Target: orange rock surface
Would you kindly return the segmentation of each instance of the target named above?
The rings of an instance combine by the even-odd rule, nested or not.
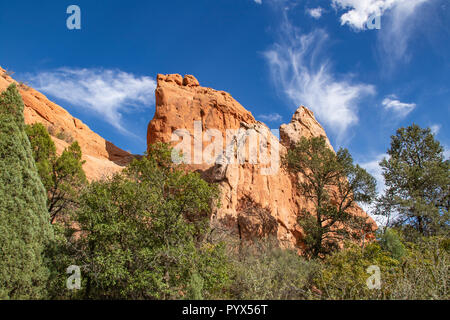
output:
[[[71,141],[78,141],[83,153],[83,158],[86,162],[83,167],[89,180],[97,180],[114,172],[120,171],[132,158],[132,155],[107,141],[91,130],[80,120],[72,116],[63,108],[50,101],[41,93],[25,85],[17,83],[14,79],[9,76],[5,70],[0,67],[0,92],[6,90],[9,85],[14,82],[17,86],[21,95],[25,106],[24,113],[26,124],[32,124],[38,122],[43,124],[48,128],[55,143],[58,153],[63,152],[64,148],[68,147]]]
[[[207,180],[218,183],[221,190],[221,207],[216,209],[212,217],[212,223],[224,224],[238,232],[241,237],[246,238],[271,234],[276,235],[283,247],[294,247],[300,245],[302,237],[302,231],[297,222],[298,213],[305,208],[312,209],[312,204],[294,188],[296,177],[284,171],[278,163],[274,174],[262,174],[261,169],[269,166],[259,163],[252,163],[248,157],[241,163],[209,164],[205,163],[188,165],[188,169],[200,172]],[[170,142],[175,146],[180,142],[171,141],[173,132],[185,128],[190,134],[193,148],[196,138],[193,122],[200,121],[203,134],[208,129],[220,130],[225,140],[227,129],[251,130],[266,134],[268,146],[274,143],[279,144],[279,155],[285,154],[289,145],[298,141],[301,137],[324,136],[332,149],[324,130],[314,117],[313,113],[303,106],[298,109],[289,124],[282,125],[280,129],[281,145],[275,136],[271,133],[266,125],[255,120],[253,115],[227,93],[200,86],[198,81],[191,75],[183,76],[176,74],[158,76],[158,83],[156,91],[156,108],[154,117],[149,123],[147,136],[149,145],[156,142]],[[238,131],[231,142],[223,141],[224,148],[236,148],[240,140],[245,139],[244,131]],[[361,208],[355,207],[352,213],[366,217],[375,224]],[[205,148],[212,142],[204,142],[204,136],[201,145]]]
[[[281,143],[287,147],[300,141],[301,137],[311,138],[312,137],[317,137],[321,136],[324,137],[329,148],[333,150],[333,148],[323,128],[317,120],[316,120],[312,111],[303,106],[302,106],[297,109],[292,118],[291,122],[288,124],[284,124],[280,126],[280,137]]]

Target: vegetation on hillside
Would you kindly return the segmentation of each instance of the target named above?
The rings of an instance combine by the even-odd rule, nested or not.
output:
[[[123,171],[103,180],[89,183],[84,175],[81,149],[75,140],[59,155],[45,127],[39,124],[24,126],[23,105],[14,84],[0,98],[0,299],[337,299],[448,299],[448,270],[450,243],[448,236],[449,178],[449,161],[444,159],[442,147],[429,130],[414,125],[399,129],[392,138],[388,159],[381,162],[388,191],[377,199],[377,214],[389,216],[389,224],[377,231],[376,241],[361,241],[369,231],[366,221],[350,214],[356,203],[373,201],[375,194],[375,181],[365,170],[354,164],[349,152],[341,149],[336,153],[327,148],[323,138],[303,139],[289,150],[284,162],[287,169],[304,177],[298,184],[299,189],[314,205],[314,210],[299,213],[299,223],[306,235],[301,252],[281,248],[275,237],[243,242],[237,237],[226,233],[212,238],[209,222],[212,210],[219,197],[218,187],[205,181],[196,173],[190,173],[171,161],[171,150],[166,144],[155,144],[149,149],[147,157],[134,161]],[[78,290],[67,286],[69,281],[68,266],[80,266],[81,282]]]

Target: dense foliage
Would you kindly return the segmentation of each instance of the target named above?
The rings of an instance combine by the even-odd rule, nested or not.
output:
[[[212,204],[217,196],[217,189],[209,185],[195,173],[187,173],[170,165],[168,160],[159,158],[167,152],[167,146],[161,145],[152,152],[156,157],[151,156],[133,162],[124,172],[106,180],[92,183],[80,197],[78,209],[74,210],[68,224],[66,240],[60,244],[60,250],[63,257],[56,261],[65,261],[59,267],[59,274],[70,264],[81,266],[83,275],[82,290],[78,293],[79,297],[87,299],[172,299],[209,297],[228,280],[222,245],[205,242],[203,237],[208,227],[207,221]],[[55,297],[64,297],[64,277],[53,284]]]
[[[11,85],[0,97],[0,299],[35,299],[45,297],[46,292],[45,287],[49,272],[44,263],[43,252],[45,247],[52,238],[53,234],[46,205],[46,195],[33,158],[31,146],[26,134],[23,113],[23,102],[15,85]]]
[[[347,248],[329,257],[321,264],[319,273],[315,281],[322,294],[321,299],[449,299],[448,284],[448,267],[450,252],[445,238],[420,238],[414,243],[404,242],[403,256],[399,257],[397,252],[384,249],[377,243],[371,243],[363,249],[350,243]],[[369,266],[377,266],[380,270],[380,288],[369,289],[367,281],[371,275],[368,271]]]

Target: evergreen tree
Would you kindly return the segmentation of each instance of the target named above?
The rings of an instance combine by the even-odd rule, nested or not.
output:
[[[323,137],[315,137],[308,139],[303,137],[294,147],[290,149],[284,159],[284,163],[288,170],[303,177],[303,179],[299,179],[298,186],[301,191],[314,205],[314,210],[304,209],[299,215],[298,222],[306,234],[304,241],[306,255],[310,257],[317,257],[326,255],[338,248],[339,243],[346,239],[361,240],[366,233],[372,231],[365,217],[359,217],[351,213],[357,203],[370,203],[375,196],[376,183],[374,178],[361,167],[353,164],[353,160],[347,149],[341,149],[336,153],[328,148]]]
[[[43,251],[47,243],[53,236],[46,204],[46,193],[38,174],[33,158],[31,146],[26,134],[23,113],[24,106],[20,95],[13,83],[0,97],[0,299],[37,299],[45,296],[45,283],[48,277],[48,270],[44,264]]]
[[[87,180],[82,167],[83,163],[81,149],[77,141],[67,147],[59,157],[56,156],[56,148],[46,128],[40,122],[32,125],[27,126],[26,131],[32,146],[34,159],[36,163],[41,179],[47,191],[48,200],[47,204],[52,224],[60,213],[74,206],[78,195],[82,187],[86,184]]]
[[[52,170],[52,163],[56,156],[56,149],[55,145],[50,136],[46,128],[40,123],[37,123],[32,125],[26,125],[26,132],[32,147],[33,153],[33,157],[35,161],[42,182],[47,190],[51,189],[52,183],[52,178],[51,180]]]
[[[387,189],[384,195],[378,201],[377,214],[396,217],[392,224],[402,226],[425,236],[442,234],[447,236],[449,231],[450,183],[450,161],[444,159],[443,148],[435,138],[430,129],[423,129],[414,124],[406,128],[400,128],[395,135],[391,137],[391,146],[388,152],[389,158],[381,161],[381,165]]]

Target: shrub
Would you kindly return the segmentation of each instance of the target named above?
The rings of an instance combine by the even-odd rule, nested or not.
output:
[[[180,299],[187,298],[198,299],[211,297],[222,288],[228,277],[227,263],[220,244],[212,244],[203,240],[212,203],[217,196],[217,189],[207,184],[198,174],[185,172],[169,166],[161,166],[168,161],[157,161],[151,157],[135,161],[123,172],[103,181],[93,182],[80,196],[80,207],[74,211],[72,221],[68,222],[68,231],[57,252],[67,257],[61,259],[65,264],[56,265],[55,272],[63,273],[70,263],[82,267],[82,288],[77,295],[86,299]],[[55,297],[70,297],[60,282],[52,287],[56,289],[51,295]],[[159,154],[164,155],[165,146]]]
[[[47,128],[48,133],[52,136],[58,138],[56,139],[62,140],[70,144],[74,142],[74,138],[73,137],[70,133],[63,130],[59,130],[56,126],[52,125],[49,125]]]
[[[60,131],[56,134],[56,138],[57,138],[64,141],[68,143],[72,143],[74,140],[71,134],[65,131]]]
[[[266,241],[256,242],[252,245],[247,246],[231,254],[231,259],[233,263],[233,280],[230,290],[231,299],[282,300],[305,299],[311,296],[310,283],[315,271],[316,265],[313,261],[307,261],[298,255],[297,251],[279,248],[273,241],[268,240]]]
[[[372,243],[363,249],[354,245],[347,245],[347,248],[325,259],[321,265],[320,271],[315,279],[316,284],[323,294],[321,299],[400,299],[405,300],[428,299],[449,299],[447,284],[449,276],[448,270],[449,252],[445,248],[445,240],[437,238],[424,238],[417,244],[410,243],[402,244],[405,249],[400,261],[393,257],[398,255],[397,250],[385,250],[377,243]],[[366,270],[371,264],[380,267],[381,289],[369,289],[366,283],[370,275]]]
[[[30,89],[29,85],[25,82],[23,81],[19,81],[18,83],[20,88],[26,91],[28,91]]]
[[[401,271],[393,281],[388,284],[385,290],[389,292],[389,299],[418,300],[428,299],[437,300],[450,299],[448,290],[449,268],[449,250],[445,246],[447,239],[440,237],[432,237],[428,238],[422,238],[416,243],[407,243],[407,253],[404,258]]]

